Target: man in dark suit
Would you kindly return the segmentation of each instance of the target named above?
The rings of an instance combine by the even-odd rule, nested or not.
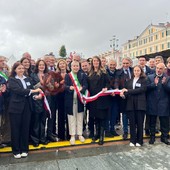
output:
[[[106,128],[105,135],[107,137],[119,136],[115,130],[116,121],[119,115],[119,114],[118,104],[119,96],[115,95],[117,96],[112,97],[111,108],[111,115],[108,120],[106,124]],[[110,84],[112,89],[115,89],[114,84],[115,84],[115,80],[117,69],[116,70],[117,64],[118,63],[114,60],[109,60],[108,67],[107,65],[106,70],[109,76]]]
[[[147,76],[155,73],[155,70],[154,70],[150,68],[146,65],[147,61],[145,56],[141,56],[138,58],[138,62],[141,67],[146,75]],[[149,117],[149,116],[146,112],[145,126],[145,135],[148,136],[150,135],[149,126],[149,120],[150,122]]]
[[[170,81],[169,77],[166,76],[164,72],[165,70],[165,66],[163,63],[159,63],[156,67],[156,73],[148,76],[147,85],[148,92],[147,96],[148,110],[147,108],[148,113],[150,116],[150,139],[149,143],[152,144],[154,144],[155,140],[155,129],[157,116],[159,116],[161,132],[161,142],[166,143],[164,144],[170,145],[170,142],[168,141],[169,125],[169,113],[170,109],[169,104],[169,93],[168,93],[170,90]]]
[[[132,74],[133,70],[130,66],[131,66],[131,59],[127,57],[125,58],[123,58],[122,63],[122,68],[117,71],[115,81],[115,88],[122,89],[125,87],[125,83],[130,79],[132,78]],[[119,109],[121,114],[122,112],[123,128],[123,139],[126,140],[128,136],[128,120],[127,115],[125,111],[126,101],[125,99],[119,98]]]

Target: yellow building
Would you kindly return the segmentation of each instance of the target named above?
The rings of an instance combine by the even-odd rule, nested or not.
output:
[[[129,41],[122,45],[122,56],[125,57],[129,57],[135,60],[137,56],[141,56],[159,53],[160,52],[165,51],[170,49],[170,23],[159,23],[159,25],[154,25],[152,24],[147,27],[140,35],[136,37],[132,40],[127,40]]]

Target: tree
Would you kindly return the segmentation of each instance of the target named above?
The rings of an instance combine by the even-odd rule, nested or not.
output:
[[[67,54],[66,51],[65,45],[62,45],[60,49],[59,54],[61,57],[66,57]]]

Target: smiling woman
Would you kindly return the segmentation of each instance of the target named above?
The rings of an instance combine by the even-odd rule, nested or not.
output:
[[[31,81],[29,77],[24,76],[24,66],[19,62],[18,62],[13,65],[10,77],[9,78],[8,83],[10,95],[10,100],[8,110],[10,117],[11,129],[11,133],[12,151],[14,155],[14,159],[15,158],[27,157],[28,153],[28,145],[29,129],[30,121],[32,106],[32,95],[33,93],[42,92],[42,90],[38,88],[33,90],[33,86]]]

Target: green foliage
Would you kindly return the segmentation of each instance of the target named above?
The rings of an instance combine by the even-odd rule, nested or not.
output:
[[[59,54],[61,57],[66,57],[67,54],[66,51],[65,45],[62,45],[60,49]]]

